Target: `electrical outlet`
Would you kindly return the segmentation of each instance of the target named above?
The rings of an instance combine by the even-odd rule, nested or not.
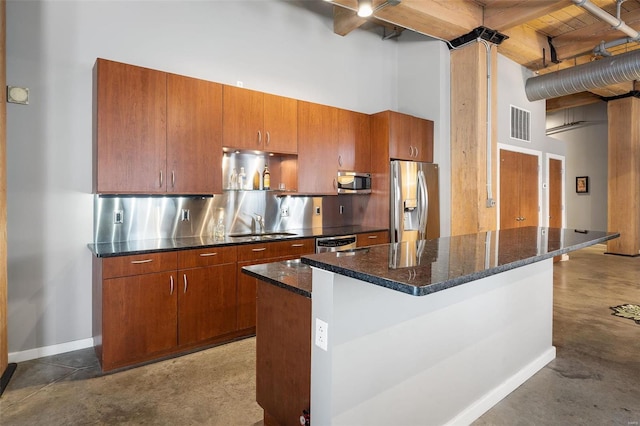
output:
[[[289,217],[289,207],[287,206],[283,207],[281,207],[281,216],[284,217]]]
[[[182,209],[181,212],[181,221],[189,221],[190,219],[190,210],[188,209]]]
[[[315,209],[315,215],[320,215],[321,213],[321,208],[318,206],[316,206]]]
[[[122,224],[123,222],[123,210],[115,210],[114,213],[114,221],[113,219],[114,224]]]
[[[340,215],[344,214],[344,207],[345,206],[341,205],[339,207],[339,213]]]
[[[315,343],[316,345],[325,351],[327,351],[328,337],[328,324],[316,317]]]

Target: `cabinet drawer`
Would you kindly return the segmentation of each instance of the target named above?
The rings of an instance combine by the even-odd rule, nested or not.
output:
[[[237,256],[238,261],[261,259],[293,255],[301,256],[301,255],[314,253],[315,249],[315,239],[311,238],[309,239],[291,240],[239,246]]]
[[[103,259],[103,279],[152,273],[177,269],[177,257],[176,252],[163,252],[159,253],[155,253],[115,257],[111,257]]]
[[[213,247],[201,249],[178,251],[178,268],[180,269],[211,266],[221,264],[232,263],[236,262],[236,249],[235,245],[230,247]]]
[[[357,235],[357,246],[359,247],[375,245],[380,244],[385,244],[389,242],[389,238],[388,231],[377,231],[379,232],[363,233]]]

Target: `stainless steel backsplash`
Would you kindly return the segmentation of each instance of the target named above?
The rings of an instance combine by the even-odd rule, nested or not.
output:
[[[167,238],[178,238],[198,236],[213,236],[214,229],[219,219],[223,220],[227,234],[250,232],[252,224],[252,219],[257,214],[263,217],[266,230],[283,231],[297,229],[353,225],[359,222],[353,217],[351,196],[308,197],[296,196],[283,196],[271,191],[226,191],[220,195],[202,197],[182,196],[120,196],[94,195],[94,242],[98,243]],[[116,223],[115,216],[121,212],[121,223]],[[283,208],[288,210],[289,215],[285,217],[281,214]]]

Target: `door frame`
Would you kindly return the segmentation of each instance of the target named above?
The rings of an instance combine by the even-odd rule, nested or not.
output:
[[[496,181],[497,193],[496,213],[497,221],[496,228],[500,229],[500,178],[500,151],[504,150],[507,151],[516,152],[524,154],[536,156],[538,159],[538,219],[537,223],[542,227],[542,175],[541,171],[542,167],[542,151],[535,150],[501,143],[497,143],[498,148],[497,175]]]
[[[566,228],[566,164],[566,160],[565,156],[551,153],[546,153],[546,165],[545,182],[546,186],[545,190],[546,196],[545,222],[544,226],[549,227],[549,220],[550,208],[549,197],[550,195],[548,186],[550,178],[550,160],[557,160],[561,161],[562,178],[561,181],[561,205],[562,211],[561,224],[561,228]]]

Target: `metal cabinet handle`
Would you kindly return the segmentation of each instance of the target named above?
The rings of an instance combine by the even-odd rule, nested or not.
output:
[[[132,264],[142,264],[149,263],[153,261],[153,259],[147,259],[143,260],[136,260],[129,262]]]
[[[171,175],[173,176],[171,176],[172,182],[172,188],[175,187],[175,171],[172,171]]]
[[[270,143],[270,132],[268,131],[266,131],[266,145],[269,145]]]
[[[414,157],[414,150],[413,146],[410,146],[410,157]]]
[[[337,182],[335,178],[333,180],[333,188],[336,189],[337,189]]]
[[[368,236],[368,239],[376,239],[379,237],[376,235],[372,235]]]
[[[184,287],[183,292],[184,293],[186,293],[187,289],[187,278],[186,274],[183,274]]]
[[[174,280],[172,274],[170,277],[170,295],[173,295],[174,289]]]
[[[343,163],[341,155],[339,155],[338,158],[338,163],[341,168],[343,164]]]
[[[218,254],[219,253],[216,252],[212,253],[202,253],[198,255],[201,257],[205,257],[214,256]]]
[[[291,247],[302,247],[305,245],[301,243],[296,243],[298,244],[292,244]]]
[[[414,147],[415,153],[414,157],[416,157],[416,159],[419,155],[419,149],[418,147]]]
[[[254,252],[258,252],[265,251],[266,249],[266,247],[262,247],[264,248],[255,248],[251,250]]]
[[[261,144],[262,141],[262,137],[261,132],[262,131],[258,130],[258,143],[257,141],[258,145]]]
[[[159,186],[162,187],[163,185],[163,172],[164,171],[160,170],[159,182]]]

